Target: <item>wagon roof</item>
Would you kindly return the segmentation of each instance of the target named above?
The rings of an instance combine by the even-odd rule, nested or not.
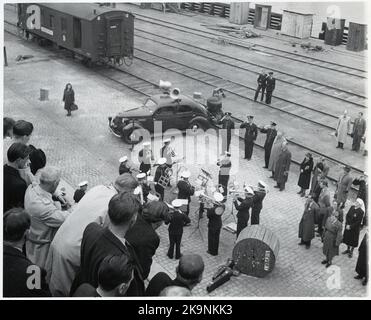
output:
[[[105,7],[100,7],[97,5],[86,3],[38,3],[41,5],[48,8],[61,12],[71,15],[78,18],[90,21],[95,19],[97,16],[105,13],[117,11],[121,12],[125,12],[127,11]],[[95,9],[96,13],[93,13]]]

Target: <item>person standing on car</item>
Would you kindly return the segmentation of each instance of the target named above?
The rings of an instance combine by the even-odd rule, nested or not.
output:
[[[72,90],[72,85],[69,83],[68,83],[65,88],[63,96],[64,108],[64,109],[68,111],[67,116],[71,116],[71,108],[75,101],[75,96],[73,88]]]

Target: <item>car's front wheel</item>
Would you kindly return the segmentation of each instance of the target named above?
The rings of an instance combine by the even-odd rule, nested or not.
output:
[[[122,138],[126,144],[136,144],[140,143],[143,139],[143,137],[141,133],[140,132],[140,128],[136,127],[131,128],[126,130],[124,130]]]

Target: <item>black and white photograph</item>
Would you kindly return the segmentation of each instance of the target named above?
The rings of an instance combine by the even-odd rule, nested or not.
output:
[[[200,304],[194,309],[195,300],[236,299],[368,299],[368,289],[368,27],[369,7],[366,1],[167,2],[3,2],[3,83],[2,88],[3,142],[2,201],[3,210],[2,299],[37,298],[78,300],[135,299],[143,302],[135,314],[177,319],[177,314],[236,314],[231,305],[220,305],[213,309]],[[159,303],[170,299],[189,301],[185,309],[150,309],[151,299]]]

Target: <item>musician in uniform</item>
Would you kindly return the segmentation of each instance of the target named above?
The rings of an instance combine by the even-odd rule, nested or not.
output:
[[[88,184],[88,182],[86,181],[82,181],[84,182],[79,183],[79,189],[77,189],[74,193],[73,199],[77,204],[85,194],[87,190]]]
[[[186,214],[187,216],[189,215],[189,211],[191,199],[191,196],[194,194],[195,190],[194,186],[190,185],[189,178],[191,174],[190,171],[186,170],[181,173],[181,178],[178,182],[177,186],[178,190],[178,199],[187,199],[188,201]]]
[[[219,242],[220,234],[222,226],[222,214],[216,210],[219,207],[217,203],[214,203],[212,207],[206,209],[207,211],[207,216],[209,220],[208,225],[208,249],[207,253],[214,256],[218,255]],[[218,199],[216,195],[214,197],[215,202],[216,201],[222,201],[222,199]],[[222,197],[221,193],[220,195],[219,193],[220,197]]]
[[[259,181],[257,190],[254,190],[253,203],[251,217],[251,225],[258,224],[259,224],[260,220],[260,213],[263,207],[263,201],[266,195],[267,190],[267,186],[263,181]]]
[[[170,242],[169,249],[167,255],[170,259],[173,259],[174,253],[174,246],[175,248],[175,259],[179,259],[182,255],[180,249],[183,232],[183,226],[190,223],[190,218],[181,211],[180,208],[182,205],[182,201],[178,199],[172,200],[172,205],[174,209],[171,213],[169,220],[165,221],[165,224],[170,224],[168,229],[169,233],[169,244]]]
[[[232,119],[231,118],[231,112],[225,112],[225,114],[223,118],[217,123],[222,124],[222,130],[223,128],[221,139],[222,137],[222,152],[229,151],[229,149],[231,141],[232,131],[235,127],[235,125]]]
[[[151,143],[149,142],[144,142],[143,145],[143,149],[140,150],[138,155],[140,164],[140,168],[139,166],[140,171],[150,175],[151,173],[151,160],[153,160],[153,154],[151,148]]]
[[[130,174],[132,173],[130,167],[128,165],[128,157],[126,156],[124,156],[119,159],[120,164],[119,169],[119,175],[123,174],[124,173],[130,173]]]
[[[172,162],[173,152],[170,146],[171,140],[172,139],[168,138],[164,140],[164,145],[161,149],[160,151],[160,155],[162,158],[166,158],[166,162],[167,166],[171,168],[172,166]]]
[[[248,122],[243,122],[240,127],[240,129],[246,129],[245,132],[244,140],[245,146],[245,154],[244,159],[250,160],[252,156],[254,144],[255,140],[257,139],[258,131],[257,125],[253,123],[253,119],[254,117],[250,115],[249,117],[248,115]]]
[[[231,153],[225,150],[225,154],[223,158],[216,163],[220,167],[218,179],[218,184],[222,186],[223,188],[223,194],[224,198],[225,198],[223,202],[227,201],[226,200],[227,194],[227,190],[229,178],[230,171],[232,164],[230,159],[231,155]]]
[[[266,140],[264,145],[265,155],[265,164],[264,168],[266,168],[267,169],[269,165],[270,156],[273,143],[277,135],[276,124],[275,122],[271,121],[271,123],[269,127],[266,126],[266,127],[259,128],[260,132],[265,133],[266,135]]]
[[[168,168],[166,164],[166,158],[160,158],[158,161],[158,166],[155,173],[154,182],[156,182],[155,189],[155,190],[160,196],[160,201],[163,201],[164,199],[164,186],[160,184],[159,183],[161,177],[165,178],[166,180],[167,176],[167,171],[166,171]]]
[[[136,176],[139,186],[141,189],[143,198],[141,202],[143,202],[142,204],[147,202],[147,198],[151,190],[151,189],[146,180],[147,176],[144,172],[137,174],[137,176]]]
[[[241,231],[246,227],[247,227],[250,216],[250,212],[249,214],[250,209],[253,205],[253,197],[254,193],[252,189],[249,187],[247,185],[244,189],[245,193],[245,199],[238,197],[233,200],[235,208],[238,210],[237,217],[237,237],[238,237]]]

